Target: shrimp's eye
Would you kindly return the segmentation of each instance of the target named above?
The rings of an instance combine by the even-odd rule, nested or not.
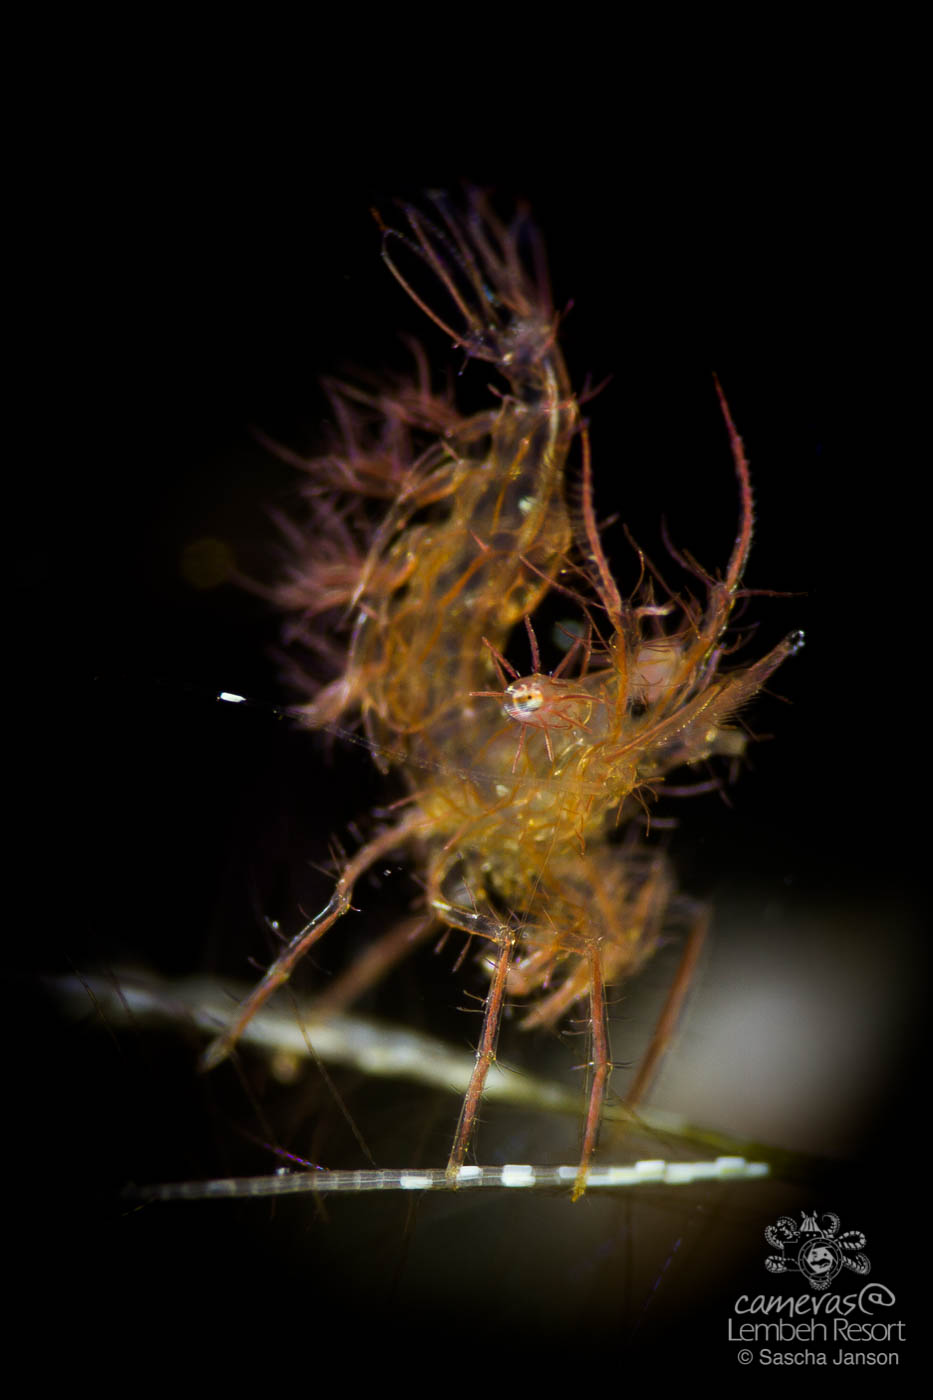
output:
[[[506,690],[506,702],[504,706],[505,713],[514,718],[522,718],[533,714],[541,708],[545,702],[543,693],[539,686],[523,681],[515,681]]]

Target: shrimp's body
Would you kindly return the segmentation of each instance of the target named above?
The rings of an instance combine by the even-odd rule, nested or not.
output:
[[[348,631],[334,680],[317,691],[305,714],[314,728],[360,718],[380,766],[399,768],[411,793],[399,820],[381,830],[349,861],[326,908],[293,939],[204,1059],[209,1068],[228,1055],[249,1018],[288,977],[299,958],[348,909],[355,879],[387,853],[406,846],[421,863],[426,891],[423,929],[447,925],[484,939],[490,986],[475,1067],[447,1168],[454,1184],[467,1152],[506,997],[528,1000],[525,1025],[553,1026],[578,1003],[587,1004],[591,1030],[589,1105],[574,1199],[583,1193],[610,1071],[605,988],[636,973],[658,943],[675,887],[666,859],[638,840],[634,818],[670,771],[717,754],[739,755],[744,737],[726,724],[800,643],[796,633],[751,666],[722,672],[723,640],[742,577],[752,534],[752,496],[743,448],[720,393],[739,484],[741,525],[724,578],[706,580],[706,606],[674,597],[658,606],[649,584],[628,601],[620,597],[601,546],[593,506],[588,440],[556,340],[557,324],[542,277],[529,278],[519,252],[529,227],[521,219],[506,229],[477,196],[461,218],[439,201],[439,223],[407,208],[410,235],[385,231],[385,260],[407,291],[468,356],[494,364],[508,386],[492,409],[463,419],[449,396],[434,396],[422,371],[420,383],[377,397],[343,389],[337,403],[345,440],[339,452],[310,465],[310,500],[318,525],[278,596],[295,617],[292,638],[312,639],[324,613]],[[575,643],[554,675],[542,674],[529,621],[534,673],[505,682],[503,653],[511,633],[557,587],[579,615]],[[416,292],[394,262],[395,239],[433,272],[452,308],[449,320]],[[567,461],[575,437],[583,444],[582,500],[573,511],[566,500]],[[622,842],[613,832],[630,822]]]

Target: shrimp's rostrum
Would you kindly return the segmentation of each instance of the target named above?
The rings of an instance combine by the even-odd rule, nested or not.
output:
[[[463,418],[450,394],[435,393],[420,349],[415,381],[375,394],[340,385],[331,391],[342,437],[336,451],[307,465],[311,529],[278,598],[290,615],[289,639],[330,660],[336,675],[315,690],[304,714],[310,727],[360,722],[380,767],[400,771],[410,796],[347,864],[325,909],[299,931],[204,1057],[208,1068],[227,1057],[254,1012],[288,979],[299,958],[347,911],[356,879],[388,853],[406,848],[421,867],[425,891],[421,932],[452,926],[480,940],[489,985],[475,1066],[447,1167],[452,1184],[464,1164],[505,1004],[525,1003],[524,1024],[549,1028],[579,1006],[590,1023],[589,1094],[575,1199],[584,1192],[611,1068],[606,1020],[606,987],[631,977],[650,956],[662,932],[675,888],[667,860],[639,836],[646,800],[656,795],[669,773],[713,756],[741,754],[745,736],[728,724],[801,640],[795,633],[751,665],[726,665],[726,634],[751,543],[753,503],[744,449],[717,384],[738,483],[739,529],[724,575],[700,576],[706,601],[654,587],[644,561],[635,594],[622,598],[602,547],[593,501],[588,435],[562,359],[536,232],[523,215],[506,227],[478,195],[461,214],[440,198],[430,216],[406,206],[407,230],[383,229],[385,262],[404,289],[465,356],[490,363],[505,381],[488,410]],[[554,673],[543,674],[531,617],[555,590],[570,621],[562,624],[566,654]],[[512,631],[524,623],[534,671],[520,676],[503,656]],[[374,970],[401,955],[391,931]]]

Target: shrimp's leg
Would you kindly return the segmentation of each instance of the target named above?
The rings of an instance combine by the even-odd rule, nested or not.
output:
[[[414,808],[400,824],[381,833],[359,850],[347,865],[337,882],[333,895],[321,913],[302,928],[268,970],[241,1007],[235,1022],[212,1041],[202,1056],[200,1066],[203,1071],[212,1070],[231,1054],[247,1024],[275,991],[288,981],[294,968],[307,951],[349,908],[355,881],[375,862],[410,838],[424,822],[422,814]]]
[[[678,970],[657,1023],[650,1043],[640,1063],[633,1083],[625,1096],[625,1103],[634,1108],[648,1093],[665,1052],[676,1030],[697,966],[709,927],[709,912],[703,908],[695,917],[682,954]]]
[[[485,1005],[483,1027],[468,1088],[465,1095],[455,1138],[446,1170],[447,1181],[455,1188],[470,1142],[489,1069],[496,1059],[496,1047],[509,970],[517,940],[517,931],[499,924],[494,937],[499,948]],[[471,915],[436,901],[434,906],[455,926],[489,937],[489,921],[481,915]]]
[[[571,1199],[575,1203],[585,1192],[589,1168],[596,1144],[604,1099],[612,1067],[611,1063],[606,1015],[605,987],[598,944],[594,943],[589,949],[590,979],[591,1056],[589,1067],[591,1073],[587,1111],[580,1162]]]

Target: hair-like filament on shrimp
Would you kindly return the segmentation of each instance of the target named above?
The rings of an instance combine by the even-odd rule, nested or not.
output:
[[[389,853],[407,851],[420,866],[425,889],[422,931],[438,925],[462,930],[487,946],[480,963],[489,982],[476,1058],[446,1170],[453,1185],[464,1167],[506,1003],[524,1002],[526,1027],[553,1027],[582,1003],[589,1023],[588,1096],[574,1200],[584,1193],[611,1071],[606,989],[635,975],[654,951],[670,918],[675,885],[668,861],[637,835],[643,804],[676,769],[742,753],[745,737],[729,723],[802,640],[794,633],[758,661],[729,669],[726,635],[753,537],[753,498],[746,456],[720,385],[716,384],[738,484],[740,527],[723,577],[702,576],[705,604],[668,589],[643,558],[636,594],[622,598],[604,551],[595,511],[589,437],[560,352],[538,235],[523,213],[507,227],[478,194],[461,214],[437,196],[433,214],[403,205],[407,231],[383,227],[383,253],[390,270],[414,301],[466,357],[491,363],[508,386],[490,409],[463,418],[451,394],[435,394],[421,352],[417,381],[373,393],[334,389],[343,438],[334,453],[307,465],[310,529],[278,597],[290,615],[289,639],[319,657],[324,628],[336,675],[313,693],[304,715],[311,728],[358,720],[381,768],[398,770],[411,800],[347,862],[326,907],[297,933],[203,1058],[210,1069],[231,1053],[246,1025],[312,946],[348,911],[358,879]],[[676,1021],[707,924],[700,913],[687,942],[683,966],[628,1100],[642,1097]],[[578,615],[566,632],[574,641],[553,673],[545,675],[531,618],[548,594],[559,595]],[[526,628],[533,670],[522,677],[504,657],[509,637],[520,623]],[[390,929],[368,959],[374,977],[405,952],[404,942]],[[568,458],[578,440],[582,459],[575,506],[567,501]],[[658,604],[653,592],[656,578],[668,596]]]

